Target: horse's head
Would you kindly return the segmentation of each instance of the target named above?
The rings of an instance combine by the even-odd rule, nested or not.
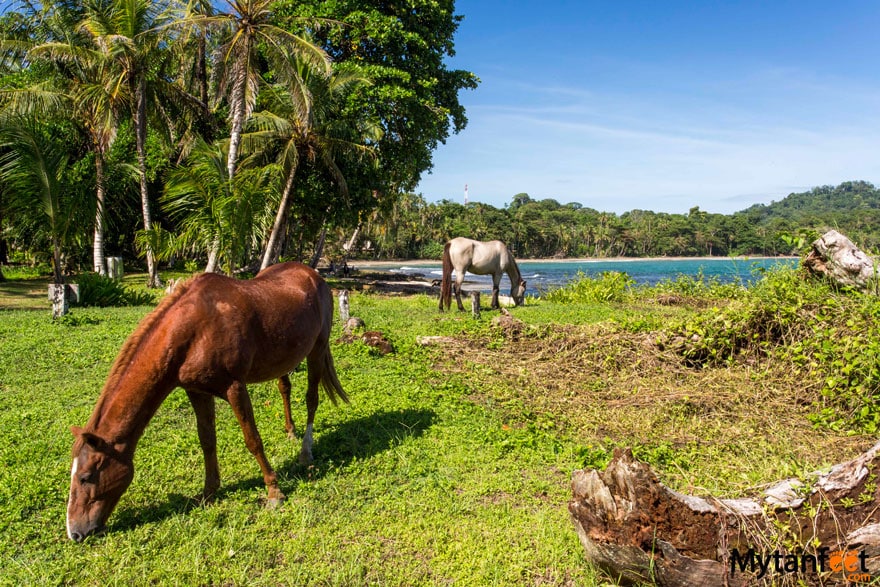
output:
[[[79,542],[83,540],[89,535],[101,531],[120,498],[132,481],[134,470],[132,461],[103,439],[93,434],[75,427],[71,429],[76,439],[72,449],[73,462],[71,472],[71,485],[67,511],[67,532],[70,539]]]
[[[511,288],[511,296],[513,299],[516,306],[520,306],[524,305],[524,298],[526,287],[526,281],[521,279],[520,279],[518,284],[514,287]]]

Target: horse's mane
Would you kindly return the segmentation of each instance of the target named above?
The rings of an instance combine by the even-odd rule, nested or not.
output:
[[[96,415],[99,411],[107,395],[118,383],[125,369],[130,363],[145,336],[159,320],[163,318],[169,309],[189,288],[194,278],[190,278],[183,282],[176,285],[172,292],[164,297],[157,307],[139,322],[138,326],[126,340],[119,352],[112,366],[94,411]]]
[[[509,257],[511,265],[508,271],[508,278],[511,272],[515,273],[515,279],[518,281],[522,279],[521,273],[519,269],[518,265],[512,252],[508,246],[507,250]],[[516,287],[511,278],[511,287]]]

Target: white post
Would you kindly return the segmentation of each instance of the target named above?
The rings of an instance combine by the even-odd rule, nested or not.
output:
[[[341,321],[344,325],[348,322],[350,315],[349,297],[348,290],[342,290],[339,294],[339,301],[340,317]]]
[[[79,293],[78,284],[49,284],[48,289],[48,298],[52,303],[52,314],[53,318],[58,318],[66,314],[69,309],[69,301],[79,302]]]
[[[121,280],[124,274],[123,267],[123,261],[122,257],[106,257],[107,269],[107,273],[109,277],[115,280]]]

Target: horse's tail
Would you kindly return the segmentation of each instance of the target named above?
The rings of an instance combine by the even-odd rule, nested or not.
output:
[[[442,277],[440,287],[440,295],[439,310],[444,311],[444,304],[447,311],[450,308],[451,304],[452,293],[451,276],[453,269],[450,253],[451,242],[446,242],[442,258]]]
[[[321,359],[321,384],[325,391],[328,397],[334,405],[338,405],[338,398],[347,404],[350,400],[343,389],[336,373],[332,356],[328,345],[326,350]]]
[[[323,301],[323,328],[317,342],[318,348],[314,349],[309,356],[309,377],[311,378],[313,365],[321,373],[320,383],[332,403],[338,406],[338,398],[346,403],[350,401],[339,380],[336,372],[329,342],[330,334],[334,317],[334,299],[331,291],[324,280],[320,278],[318,295]]]

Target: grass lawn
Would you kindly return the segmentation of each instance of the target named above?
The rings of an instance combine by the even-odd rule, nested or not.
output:
[[[201,491],[203,472],[193,413],[182,390],[174,391],[148,427],[135,456],[136,478],[109,520],[109,533],[75,545],[65,535],[65,508],[69,486],[71,426],[85,424],[120,345],[151,307],[74,309],[69,318],[52,323],[43,288],[40,310],[12,309],[0,314],[0,584],[367,585],[599,585],[611,581],[588,565],[567,513],[572,469],[604,465],[614,447],[631,446],[670,486],[698,493],[747,494],[762,484],[846,459],[872,443],[871,438],[846,431],[818,431],[806,420],[818,390],[794,379],[784,365],[758,361],[701,369],[686,369],[651,344],[654,329],[700,311],[686,306],[667,307],[646,302],[559,304],[537,301],[511,312],[523,324],[515,331],[491,326],[495,312],[485,311],[480,322],[463,313],[438,314],[434,297],[351,294],[351,312],[393,342],[396,351],[382,357],[360,342],[332,344],[337,370],[352,403],[335,408],[323,400],[317,415],[313,466],[297,465],[298,446],[286,438],[280,399],[273,382],[250,386],[257,423],[287,500],[279,510],[265,509],[262,478],[228,406],[218,404],[218,445],[223,486],[216,502],[202,507],[190,499]],[[0,307],[28,308],[30,302],[15,303],[30,286],[0,283]],[[295,423],[304,426],[305,370],[293,374]],[[453,343],[422,348],[415,339],[425,334],[452,337]]]

